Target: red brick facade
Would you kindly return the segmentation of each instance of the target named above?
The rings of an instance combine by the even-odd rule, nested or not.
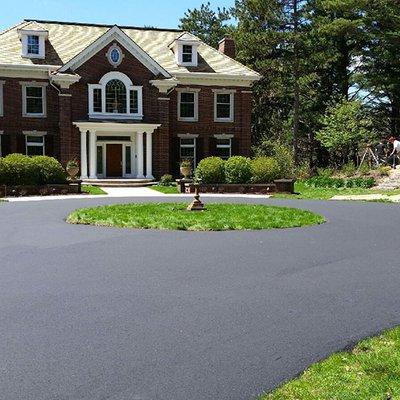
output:
[[[81,140],[80,132],[73,122],[80,121],[88,121],[88,84],[98,84],[103,75],[111,71],[122,72],[130,78],[135,86],[143,86],[143,118],[141,123],[153,123],[162,125],[153,133],[153,174],[157,178],[166,173],[176,173],[179,160],[178,134],[198,134],[197,149],[198,159],[215,154],[213,139],[216,134],[234,134],[232,141],[232,154],[250,155],[251,142],[251,93],[247,87],[223,87],[234,91],[234,122],[214,122],[214,89],[222,89],[216,86],[189,86],[200,90],[198,94],[198,122],[184,122],[178,121],[177,91],[173,89],[168,93],[161,93],[149,81],[163,78],[156,76],[131,54],[121,46],[124,56],[123,60],[119,66],[115,68],[108,62],[106,54],[110,46],[107,46],[73,72],[81,78],[68,89],[55,88],[47,80],[46,93],[47,112],[44,118],[28,118],[22,116],[22,96],[21,81],[40,81],[37,79],[0,77],[0,81],[5,81],[3,88],[4,116],[0,118],[0,131],[3,131],[2,140],[2,155],[14,152],[25,153],[25,140],[24,131],[46,131],[45,150],[47,155],[55,156],[65,165],[69,159],[80,158]]]

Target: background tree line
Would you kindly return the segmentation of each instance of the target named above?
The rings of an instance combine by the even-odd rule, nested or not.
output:
[[[180,27],[193,33],[212,46],[217,47],[219,39],[228,34],[235,38],[237,49],[237,60],[261,73],[264,78],[254,85],[253,130],[254,145],[268,147],[268,142],[272,141],[291,146],[297,163],[307,161],[311,167],[326,165],[330,163],[345,163],[356,154],[359,144],[377,137],[399,136],[400,130],[400,0],[236,0],[232,8],[213,9],[209,3],[204,4],[198,9],[188,10],[181,19]]]

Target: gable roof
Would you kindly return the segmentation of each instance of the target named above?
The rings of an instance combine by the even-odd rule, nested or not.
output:
[[[61,67],[59,72],[64,72],[70,69],[74,70],[77,68],[93,56],[102,48],[114,41],[118,41],[121,44],[144,65],[156,75],[161,74],[167,78],[172,76],[152,58],[139,46],[117,26],[115,25],[93,42],[86,48]]]
[[[21,43],[16,32],[34,21],[26,20],[0,34],[0,65],[21,65],[30,66],[40,64],[61,67],[70,62],[102,37],[111,31],[115,34],[119,32],[120,37],[130,38],[132,49],[140,53],[139,49],[148,54],[147,62],[154,63],[153,68],[156,65],[169,75],[174,76],[196,72],[242,77],[255,80],[259,78],[259,74],[204,43],[200,42],[198,49],[199,57],[199,63],[198,67],[177,66],[173,51],[169,48],[170,44],[183,35],[194,40],[199,40],[196,36],[180,30],[172,29],[143,28],[122,26],[116,27],[109,25],[88,24],[46,21],[35,21],[39,26],[48,31],[48,39],[46,43],[46,57],[42,60],[25,58],[21,57]]]

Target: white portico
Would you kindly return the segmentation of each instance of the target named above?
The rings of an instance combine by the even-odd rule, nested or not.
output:
[[[114,178],[122,178],[153,179],[152,170],[152,147],[153,145],[152,136],[154,132],[161,124],[133,123],[105,122],[86,122],[74,122],[74,125],[79,128],[81,137],[81,149],[80,153],[81,159],[81,179]]]

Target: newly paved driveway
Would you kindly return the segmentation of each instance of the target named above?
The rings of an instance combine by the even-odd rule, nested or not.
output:
[[[372,203],[264,201],[312,209],[325,215],[330,221],[325,225],[300,229],[247,232],[201,233],[163,231],[142,231],[67,225],[63,220],[71,210],[79,207],[127,200],[99,199],[0,204],[0,400],[209,400],[247,400],[297,374],[313,362],[366,336],[400,323],[400,209],[398,205]]]

